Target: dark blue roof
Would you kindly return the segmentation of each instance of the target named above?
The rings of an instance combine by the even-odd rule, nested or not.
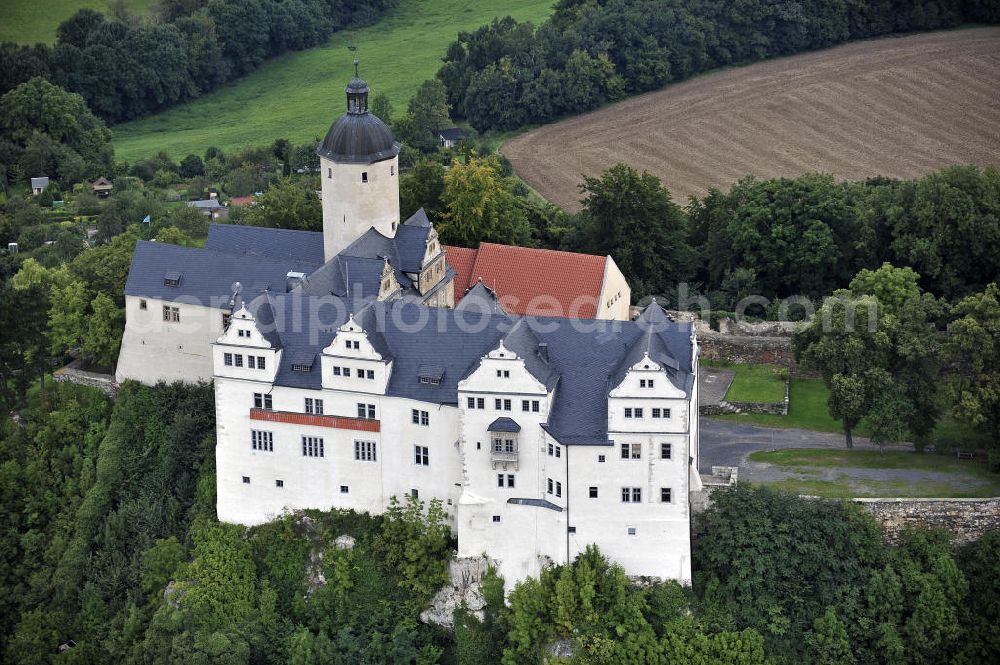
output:
[[[307,267],[300,271],[308,273],[317,268],[324,263],[324,251],[323,234],[318,232],[267,228],[230,224],[210,224],[208,236],[204,245],[205,249],[226,253],[269,258],[273,260],[293,259],[301,265]]]
[[[354,316],[382,357],[393,360],[393,368],[386,394],[439,404],[457,404],[458,384],[502,338],[510,337],[512,324],[530,326],[531,338],[547,346],[549,370],[558,382],[546,430],[565,444],[607,444],[607,395],[614,386],[610,382],[633,346],[648,335],[640,322],[588,321],[586,327],[571,319],[531,317],[518,319],[502,314],[459,312],[398,301],[370,303]],[[248,305],[249,310],[271,302],[278,321],[282,347],[286,350],[279,365],[276,384],[318,390],[322,385],[319,371],[305,373],[291,371],[291,358],[301,352],[317,354],[330,343],[338,327],[347,322],[349,306],[346,300],[328,296],[321,299],[293,292],[258,299]],[[690,377],[690,324],[668,321],[655,332],[678,364],[678,371]],[[420,379],[430,365],[441,372],[441,383],[421,383]],[[318,317],[313,327],[303,326],[305,312]],[[520,337],[518,356],[530,351],[522,346],[529,336]]]
[[[545,499],[523,498],[512,497],[508,499],[507,503],[511,504],[522,505],[545,508],[558,512],[562,512],[563,508]]]
[[[154,298],[168,301],[195,300],[207,306],[220,307],[227,306],[235,282],[240,282],[245,298],[252,298],[265,289],[284,293],[287,272],[300,267],[292,261],[277,262],[263,259],[248,260],[244,257],[204,249],[183,247],[166,243],[138,241],[125,289],[125,295]],[[164,280],[167,273],[180,273],[180,284],[175,287],[165,285]]]
[[[514,420],[505,416],[496,419],[488,426],[487,431],[494,432],[506,432],[513,433],[520,432],[521,428]]]

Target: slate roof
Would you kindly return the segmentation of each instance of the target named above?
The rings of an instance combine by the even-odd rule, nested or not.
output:
[[[384,359],[394,362],[387,390],[387,395],[440,404],[457,405],[459,380],[479,365],[481,358],[498,346],[501,339],[509,339],[513,346],[523,345],[532,339],[547,346],[550,383],[555,386],[555,397],[546,428],[561,443],[607,445],[607,396],[612,387],[611,378],[636,344],[643,344],[650,333],[660,338],[664,347],[677,362],[677,372],[690,374],[690,324],[668,321],[651,332],[643,329],[645,322],[600,322],[585,329],[566,318],[519,319],[512,327],[511,317],[503,314],[463,312],[441,308],[428,308],[403,301],[370,303],[353,316]],[[277,369],[276,384],[311,389],[321,388],[321,372],[292,372],[291,357],[321,353],[348,318],[348,306],[318,308],[308,297],[294,293],[259,297],[247,305],[251,312],[264,304],[276,313],[281,347],[286,350]],[[319,311],[318,328],[303,329],[303,312]],[[419,382],[430,366],[442,376],[439,384]],[[518,333],[518,327],[536,323],[533,330]],[[426,325],[413,325],[424,320]]]
[[[487,431],[494,432],[506,432],[513,433],[520,432],[521,428],[514,420],[508,417],[499,417],[488,426]]]
[[[216,199],[206,199],[202,200],[196,200],[187,202],[188,207],[192,207],[200,209],[207,209],[211,210],[218,209],[225,207]]]
[[[300,271],[308,273],[324,264],[323,247],[323,233],[317,232],[266,228],[231,224],[211,223],[209,227],[208,237],[204,245],[205,249],[234,254],[268,258],[273,260],[292,259],[308,268]]]
[[[553,297],[562,316],[573,315],[577,318],[595,318],[604,277],[606,257],[544,249],[526,248],[482,242],[477,250],[446,246],[448,261],[456,271],[456,300],[479,280],[492,289],[511,313],[544,316],[558,314],[550,307]],[[582,295],[591,300],[575,307],[574,301]]]
[[[32,177],[31,180],[31,185],[32,189],[41,188],[43,189],[47,187],[49,183],[49,177]]]
[[[233,284],[240,281],[243,297],[250,299],[266,289],[276,292],[284,293],[287,272],[296,268],[294,261],[273,261],[260,258],[250,261],[240,255],[223,253],[208,249],[192,248],[163,243],[139,240],[136,246],[125,290],[126,295],[160,299],[165,301],[196,300],[207,306],[226,307],[233,291]],[[175,287],[165,286],[164,278],[168,272],[180,273],[180,284]]]

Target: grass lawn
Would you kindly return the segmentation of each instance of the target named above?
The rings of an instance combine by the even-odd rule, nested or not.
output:
[[[734,379],[727,392],[725,399],[729,401],[757,402],[768,403],[779,403],[784,401],[784,379],[780,376],[782,369],[772,365],[748,365],[730,365],[725,368],[735,371]]]
[[[460,31],[473,30],[497,17],[510,15],[519,20],[530,20],[538,24],[550,15],[553,0],[405,0],[376,24],[362,29],[336,33],[325,46],[289,54],[271,60],[251,74],[208,95],[153,116],[113,127],[116,154],[132,161],[163,150],[178,160],[190,153],[201,155],[210,144],[229,150],[243,146],[267,144],[280,137],[299,143],[323,136],[333,121],[345,111],[344,86],[352,74],[352,56],[346,46],[356,46],[362,73],[374,93],[386,92],[399,115],[420,83],[435,75],[447,48]]]
[[[0,42],[9,41],[21,43],[55,42],[57,26],[82,8],[91,8],[107,15],[108,0],[3,0],[0,24]],[[127,7],[137,14],[145,15],[154,0],[125,0]]]
[[[840,498],[863,496],[893,497],[898,496],[921,497],[987,497],[1000,495],[1000,475],[988,472],[984,459],[960,460],[949,456],[901,451],[880,452],[875,451],[816,449],[785,449],[787,450],[752,452],[748,457],[750,461],[770,464],[793,475],[787,478],[762,482],[768,486],[798,493]]]

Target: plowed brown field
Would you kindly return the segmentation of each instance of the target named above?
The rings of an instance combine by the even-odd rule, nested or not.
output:
[[[807,172],[829,172],[842,179],[859,179],[879,175],[909,179],[950,164],[1000,165],[1000,27],[988,27],[865,41],[711,74],[537,129],[508,141],[502,148],[518,174],[547,199],[569,210],[579,210],[579,186],[583,175],[596,176],[619,160],[658,175],[679,203],[712,187],[726,188],[748,172],[764,178],[797,175]]]

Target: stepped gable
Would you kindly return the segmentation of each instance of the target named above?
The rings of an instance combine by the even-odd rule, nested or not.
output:
[[[300,270],[305,266],[292,260],[281,261],[259,258],[250,261],[241,255],[224,253],[207,249],[183,247],[171,244],[139,240],[136,246],[125,290],[125,295],[172,301],[182,299],[193,299],[206,306],[216,305],[221,309],[228,309],[234,283],[239,282],[244,297],[251,298],[265,290],[284,292],[287,273],[291,270]],[[172,280],[176,285],[168,285],[167,273],[171,273]]]

